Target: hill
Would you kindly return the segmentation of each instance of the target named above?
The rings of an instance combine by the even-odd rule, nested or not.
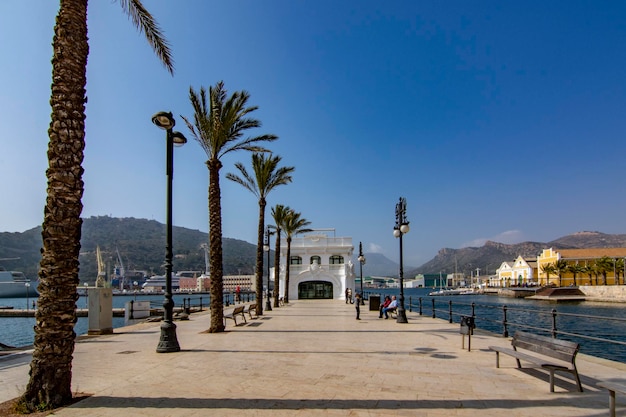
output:
[[[164,270],[166,225],[153,220],[100,216],[83,219],[79,275],[81,281],[94,281],[97,275],[96,246],[100,246],[103,258],[109,272],[117,262],[118,250],[126,270],[145,270],[149,274],[163,274]],[[0,233],[0,258],[20,258],[15,260],[1,262],[8,269],[22,270],[30,279],[36,277],[40,258],[41,238],[41,226],[19,233]],[[208,233],[174,226],[172,235],[173,243],[173,271],[190,270],[205,271],[205,259],[204,252],[200,245],[208,240]],[[224,274],[253,274],[257,246],[238,239],[223,238]]]
[[[94,281],[97,274],[95,247],[100,246],[108,272],[117,262],[118,250],[126,270],[143,270],[150,274],[162,274],[165,255],[165,225],[153,220],[130,218],[115,218],[107,216],[84,218],[82,232],[79,274],[81,281]],[[458,249],[444,248],[431,260],[416,269],[405,265],[405,277],[410,278],[421,273],[462,272],[468,275],[480,267],[480,275],[493,274],[503,261],[511,261],[520,256],[534,259],[543,249],[551,247],[563,249],[580,248],[626,247],[626,235],[584,231],[568,235],[549,242],[526,242],[512,245],[488,241],[481,247],[470,247]],[[5,268],[23,271],[30,278],[36,277],[40,258],[41,238],[41,226],[19,233],[0,232],[0,258],[20,258],[1,262]],[[209,239],[206,232],[173,226],[173,271],[187,270],[204,271],[205,267],[204,252],[200,245]],[[254,274],[256,245],[237,239],[223,238],[224,274]],[[398,264],[379,253],[365,254],[367,261],[363,269],[364,276],[398,276]],[[355,273],[359,274],[359,263],[354,256]]]
[[[525,242],[517,244],[505,244],[488,241],[481,247],[470,247],[459,249],[444,248],[431,260],[418,268],[409,271],[404,275],[411,277],[421,273],[438,273],[442,271],[449,273],[457,271],[470,275],[470,270],[476,273],[476,269],[480,267],[480,275],[493,274],[503,261],[512,261],[520,255],[526,258],[535,258],[544,249],[552,247],[562,249],[618,247],[626,247],[626,234],[606,234],[598,232],[583,231],[568,235],[546,243],[536,242]]]

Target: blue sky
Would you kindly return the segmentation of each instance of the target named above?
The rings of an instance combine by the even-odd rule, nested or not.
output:
[[[411,231],[403,238],[405,265],[418,266],[434,257],[439,249],[482,245],[486,239],[502,242],[549,241],[582,230],[624,234],[626,139],[626,3],[619,1],[523,2],[477,1],[248,1],[144,1],[171,43],[177,70],[172,78],[116,2],[92,0],[89,4],[90,51],[88,69],[85,167],[84,217],[105,215],[165,220],[165,134],[149,121],[155,111],[172,111],[190,143],[175,150],[174,225],[208,231],[206,155],[187,130],[180,115],[192,117],[188,88],[208,87],[222,79],[230,92],[247,89],[263,126],[251,134],[273,133],[281,137],[269,147],[294,169],[294,182],[269,194],[268,205],[285,204],[297,210],[317,228],[335,228],[337,236],[352,236],[356,249],[362,240],[365,252],[379,252],[397,261],[399,242],[392,236],[397,198],[405,196]],[[59,2],[44,0],[4,0],[0,2],[0,109],[3,125],[0,159],[0,231],[20,232],[42,224],[45,199],[53,27]],[[249,166],[251,156],[245,152],[226,155],[221,180],[224,236],[256,243],[258,203],[252,194],[224,178],[238,160]]]

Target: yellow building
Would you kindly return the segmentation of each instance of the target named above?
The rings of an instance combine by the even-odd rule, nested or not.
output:
[[[521,255],[514,262],[503,262],[500,267],[496,270],[496,275],[489,278],[489,285],[493,287],[527,286],[532,286],[537,285],[537,262],[533,260],[526,260]]]
[[[624,263],[626,256],[626,248],[603,248],[581,249],[550,249],[544,249],[537,259],[537,269],[539,284],[544,285],[566,286],[573,285],[612,285],[623,284]]]

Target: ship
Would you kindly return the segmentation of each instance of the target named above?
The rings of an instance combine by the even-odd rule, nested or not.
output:
[[[4,267],[0,266],[0,298],[21,298],[36,297],[39,295],[37,291],[37,281],[32,281],[25,276],[22,272],[16,271],[7,271]]]

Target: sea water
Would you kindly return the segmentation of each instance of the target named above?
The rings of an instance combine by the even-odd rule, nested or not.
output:
[[[35,317],[0,317],[0,343],[11,346],[19,347],[32,345],[34,341],[34,333]],[[150,301],[151,305],[161,307],[165,297],[161,294],[139,295],[130,294],[128,295],[114,295],[112,305],[113,308],[124,308],[126,303],[132,300],[141,301]],[[27,300],[26,298],[0,298],[0,306],[11,306],[15,309],[32,309],[33,301],[37,303],[38,299],[31,297]],[[77,335],[87,334],[88,330],[88,317],[78,317],[74,330]],[[183,306],[183,298],[192,298],[192,303],[194,306],[198,304],[200,295],[181,295],[175,294],[173,298],[176,307]],[[88,309],[88,300],[87,296],[80,296],[77,305],[77,309]],[[123,327],[125,323],[124,317],[112,317],[112,324],[113,328]],[[203,299],[202,302],[203,306],[208,306],[209,302],[209,294],[202,294]]]

